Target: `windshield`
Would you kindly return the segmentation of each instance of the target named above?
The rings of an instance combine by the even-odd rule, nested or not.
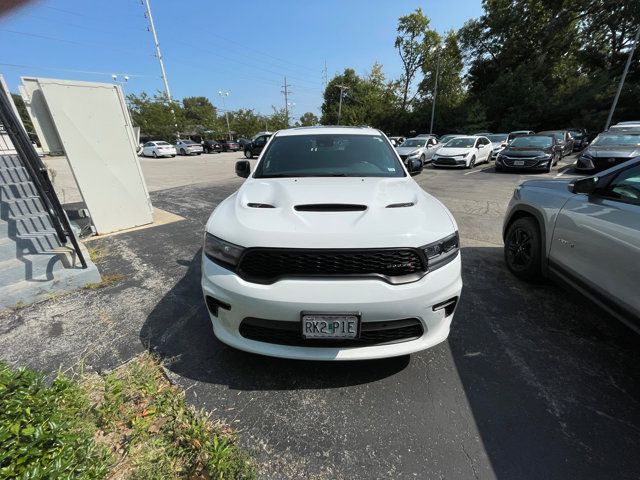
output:
[[[564,132],[560,131],[545,131],[543,132],[539,132],[540,135],[545,135],[552,136],[559,140],[564,140]]]
[[[440,138],[439,141],[440,143],[444,144],[448,142],[452,139],[457,137],[460,135],[456,135],[448,134],[450,135],[445,135]]]
[[[196,142],[195,142],[191,140],[186,140],[184,141],[181,142],[188,145],[196,145]]]
[[[597,145],[601,146],[614,145],[640,146],[640,133],[635,134],[613,134],[599,135],[590,145]]]
[[[492,135],[488,135],[487,138],[493,143],[503,142],[507,141],[508,134],[492,134]]]
[[[581,138],[583,135],[582,131],[578,130],[569,130],[569,134],[570,133],[572,137],[577,138]]]
[[[551,147],[553,144],[553,139],[549,136],[524,136],[520,137],[517,137],[511,142],[510,147],[521,147],[544,148]]]
[[[166,142],[162,141],[158,142],[156,142],[156,145],[159,146],[170,146],[170,144]]]
[[[422,147],[425,145],[426,141],[425,139],[408,139],[403,142],[401,146],[404,147]]]
[[[475,138],[454,138],[445,145],[446,148],[472,148],[475,143]]]
[[[300,135],[276,137],[271,141],[255,171],[254,178],[295,177],[404,177],[405,172],[394,151],[380,135],[326,134]]]

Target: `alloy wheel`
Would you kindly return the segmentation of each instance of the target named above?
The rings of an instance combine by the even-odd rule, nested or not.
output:
[[[533,258],[532,247],[532,241],[530,233],[524,229],[519,227],[514,229],[509,237],[507,247],[507,256],[510,263],[513,267],[520,269],[529,266]]]

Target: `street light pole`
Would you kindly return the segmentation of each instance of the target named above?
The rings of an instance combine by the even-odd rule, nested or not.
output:
[[[608,130],[612,120],[613,115],[619,99],[626,77],[636,48],[640,37],[640,26],[636,33],[632,47],[629,53],[627,61],[621,78],[619,83],[618,88],[608,115],[604,130]]]
[[[341,114],[342,102],[344,94],[344,90],[346,90],[350,87],[343,85],[337,85],[338,88],[340,88],[339,108],[338,115],[338,119],[337,124],[340,125]]]
[[[222,98],[223,103],[223,107],[225,111],[225,115],[228,131],[229,140],[232,140],[228,115],[228,112],[226,106],[225,97],[229,96],[229,92],[225,92],[219,91],[218,93]]]

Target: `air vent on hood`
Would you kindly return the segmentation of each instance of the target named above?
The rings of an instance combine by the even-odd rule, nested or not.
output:
[[[251,208],[275,208],[273,205],[261,203],[247,203],[247,206]]]
[[[367,205],[349,204],[307,204],[305,205],[297,205],[293,208],[297,211],[324,212],[336,212],[359,211],[363,211],[367,209]]]
[[[412,202],[408,202],[404,203],[398,203],[387,205],[386,208],[402,208],[414,206],[414,203]]]

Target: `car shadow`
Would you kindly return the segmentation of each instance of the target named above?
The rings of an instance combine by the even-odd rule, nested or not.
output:
[[[496,478],[536,479],[541,478],[609,478],[615,470],[615,478],[639,478],[640,466],[634,453],[640,445],[640,347],[640,336],[578,294],[548,281],[536,284],[521,282],[505,268],[502,247],[463,248],[463,279],[465,285],[448,342],[457,372],[485,450]]]
[[[273,390],[318,389],[364,384],[394,375],[408,366],[411,357],[405,356],[389,359],[354,362],[317,362],[281,359],[252,354],[237,350],[222,343],[214,336],[209,316],[203,301],[200,283],[201,271],[201,249],[190,259],[178,261],[179,265],[188,266],[187,272],[156,306],[147,318],[140,332],[140,338],[145,347],[160,357],[169,371],[186,378],[207,383],[226,385],[230,388],[241,390]]]

